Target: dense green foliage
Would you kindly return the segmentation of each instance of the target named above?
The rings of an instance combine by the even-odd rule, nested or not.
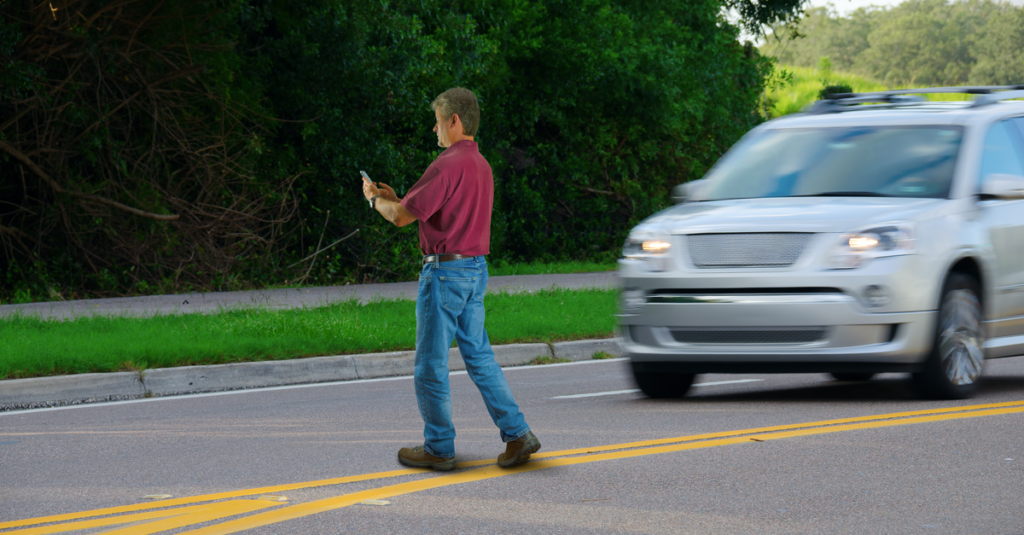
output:
[[[240,309],[209,315],[196,314],[166,315],[146,318],[88,317],[65,321],[20,317],[2,319],[0,328],[0,379],[79,373],[109,372],[190,365],[222,364],[231,362],[284,359],[322,355],[352,354],[414,349],[416,331],[415,302],[403,300],[384,300],[363,304],[351,300],[320,307],[288,310]],[[617,293],[611,290],[554,290],[529,293],[487,295],[487,328],[491,343],[551,342],[612,336]]]
[[[0,296],[1,300],[252,287],[272,284],[409,279],[417,270],[418,245],[415,224],[399,230],[368,210],[360,192],[359,169],[405,194],[437,154],[430,101],[452,85],[470,88],[481,98],[482,124],[476,140],[495,171],[496,197],[492,234],[492,263],[544,260],[609,261],[634,223],[668,204],[671,186],[700,176],[741,135],[760,120],[756,107],[771,63],[737,41],[738,29],[724,21],[723,5],[738,9],[746,26],[787,20],[800,4],[791,0],[768,2],[704,0],[434,0],[366,2],[347,0],[277,3],[266,0],[193,0],[157,5],[139,0],[78,0],[53,13],[39,1],[11,0],[0,4],[0,137],[26,158],[7,152],[0,164],[0,190],[13,206],[0,207]],[[39,35],[50,36],[53,47],[38,47]],[[67,78],[76,91],[56,87]],[[85,88],[107,88],[93,98]],[[68,109],[82,115],[67,121]]]
[[[888,8],[860,8],[843,17],[825,7],[809,9],[799,23],[780,26],[761,48],[763,53],[776,57],[780,63],[803,67],[816,67],[821,57],[827,57],[836,69],[876,80],[888,87],[909,87],[1006,84],[1024,84],[1024,56],[1020,52],[1024,39],[1024,8],[991,0],[906,0],[896,6]],[[794,31],[801,36],[793,38]]]
[[[438,152],[428,103],[445,88],[458,85],[472,88],[481,100],[483,121],[477,140],[495,172],[497,193],[491,256],[501,259],[606,259],[616,254],[626,231],[635,222],[667,204],[670,186],[698,176],[740,135],[758,120],[753,111],[766,64],[754,53],[736,44],[734,31],[720,28],[716,2],[616,2],[609,0],[526,2],[512,0],[461,3],[462,10],[451,10],[450,4],[425,2],[403,6],[372,3],[326,7],[300,19],[301,28],[275,27],[262,52],[269,59],[267,91],[280,116],[290,119],[316,118],[315,122],[284,124],[278,142],[311,171],[296,182],[305,204],[306,236],[314,236],[331,210],[326,241],[360,228],[359,238],[339,246],[338,262],[356,261],[371,278],[407,278],[416,271],[416,227],[398,230],[364,209],[357,171],[364,168],[374,180],[387,182],[403,196]]]

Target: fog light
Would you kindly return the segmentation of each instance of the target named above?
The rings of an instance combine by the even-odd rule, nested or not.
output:
[[[863,290],[864,304],[870,308],[878,308],[883,307],[889,304],[891,300],[891,297],[888,289],[882,286],[874,285],[870,285]]]
[[[646,292],[638,289],[627,289],[622,291],[621,295],[622,307],[624,312],[636,312],[646,301]]]

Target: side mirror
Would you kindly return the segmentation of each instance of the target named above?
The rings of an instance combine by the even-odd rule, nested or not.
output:
[[[1005,174],[990,174],[985,176],[982,185],[981,192],[981,196],[1005,199],[1024,199],[1024,176],[1011,175]]]
[[[673,188],[671,192],[671,197],[674,203],[679,204],[684,202],[688,199],[696,198],[702,186],[706,184],[706,179],[700,179],[678,185]]]

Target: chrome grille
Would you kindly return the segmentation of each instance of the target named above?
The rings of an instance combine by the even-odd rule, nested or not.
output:
[[[717,268],[770,268],[790,266],[796,262],[813,235],[812,233],[741,233],[737,234],[697,234],[687,236],[689,254],[695,266],[702,269]]]
[[[677,342],[691,344],[804,344],[817,342],[825,340],[827,333],[827,327],[805,327],[803,328],[745,329],[672,329],[670,334]]]

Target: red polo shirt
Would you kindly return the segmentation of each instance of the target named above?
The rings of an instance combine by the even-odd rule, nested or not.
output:
[[[420,247],[423,254],[456,254],[475,256],[489,254],[490,228],[493,204],[493,180],[491,167],[479,152],[477,142],[464,140],[452,145],[439,155],[400,203],[419,220]]]

